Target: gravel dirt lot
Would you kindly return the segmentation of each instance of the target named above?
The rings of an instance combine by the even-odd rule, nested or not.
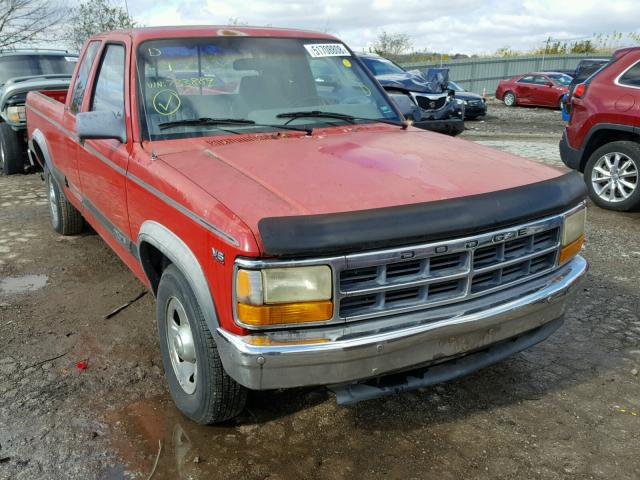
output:
[[[638,479],[640,474],[640,375],[640,215],[609,212],[590,205],[585,255],[591,263],[591,272],[563,327],[551,339],[502,363],[453,382],[399,396],[338,408],[331,393],[322,388],[252,393],[247,408],[238,419],[223,426],[200,427],[183,418],[174,407],[165,389],[157,340],[153,299],[149,294],[107,321],[103,316],[138,295],[144,288],[93,231],[73,238],[60,238],[50,229],[43,187],[38,174],[0,178],[0,479],[146,479],[159,458],[153,479],[431,479]],[[557,147],[562,125],[558,111],[528,108],[507,109],[492,101],[487,119],[471,122],[462,137],[560,166]],[[78,361],[87,362],[85,371],[75,367]]]

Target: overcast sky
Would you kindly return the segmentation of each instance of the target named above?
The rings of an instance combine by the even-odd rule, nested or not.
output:
[[[640,0],[482,0],[313,0],[128,0],[129,12],[138,22],[147,26],[201,24],[227,24],[232,17],[250,25],[267,25],[327,31],[338,36],[353,48],[358,50],[369,47],[381,31],[409,33],[416,49],[452,53],[492,53],[498,48],[508,46],[514,49],[527,49],[541,46],[548,36],[560,39],[588,37],[595,33],[628,32],[640,32]],[[125,4],[125,0],[112,0],[116,3]]]

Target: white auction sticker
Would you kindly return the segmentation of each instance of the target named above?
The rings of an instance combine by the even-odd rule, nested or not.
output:
[[[312,57],[322,57],[345,56],[351,56],[350,52],[347,49],[343,44],[339,43],[331,43],[327,44],[305,44],[304,46],[308,52]]]

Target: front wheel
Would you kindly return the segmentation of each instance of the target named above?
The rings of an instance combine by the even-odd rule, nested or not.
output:
[[[246,400],[247,390],[228,376],[224,369],[214,340],[208,328],[192,289],[182,273],[173,265],[169,265],[163,272],[158,289],[157,298],[157,318],[160,346],[166,379],[171,396],[179,410],[187,417],[200,424],[210,424],[224,421],[235,417],[243,410]]]
[[[632,141],[617,141],[606,144],[595,151],[589,159],[585,167],[584,176],[591,199],[600,207],[620,211],[637,210],[640,206],[640,144]]]
[[[16,132],[7,124],[3,122],[0,125],[0,168],[5,175],[10,175],[24,172],[24,149],[20,132]]]
[[[511,107],[516,105],[516,97],[514,93],[509,91],[504,94],[503,99],[504,104],[508,107]]]

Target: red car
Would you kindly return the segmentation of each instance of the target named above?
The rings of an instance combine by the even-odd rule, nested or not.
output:
[[[572,79],[571,77],[565,74],[556,72],[534,72],[516,76],[506,80],[500,80],[495,95],[496,99],[502,100],[506,106],[524,105],[541,106],[561,108],[561,100],[563,95],[568,92],[568,87]]]
[[[617,50],[609,64],[575,87],[571,100],[570,119],[560,143],[561,158],[568,167],[584,173],[584,178],[592,200],[599,206],[614,210],[634,210],[640,207],[640,47]]]
[[[51,223],[59,234],[78,234],[85,219],[155,295],[158,336],[169,391],[181,412],[201,424],[229,419],[242,410],[248,391],[331,384],[339,402],[346,403],[418,388],[474,371],[539,342],[557,330],[588,265],[579,254],[583,241],[586,189],[580,176],[465,141],[412,127],[358,57],[337,38],[321,33],[267,28],[209,27],[135,29],[98,35],[88,39],[64,102],[46,92],[30,93],[26,101],[30,151],[44,168]],[[330,86],[317,84],[311,70],[316,61],[337,72]],[[393,373],[381,383],[375,378]]]

